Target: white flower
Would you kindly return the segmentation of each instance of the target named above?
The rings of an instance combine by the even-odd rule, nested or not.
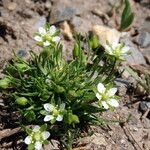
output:
[[[117,59],[124,60],[124,56],[128,55],[130,50],[130,47],[124,45],[120,43],[113,43],[109,44],[109,42],[106,46],[105,44],[105,49],[106,53],[109,53],[107,54],[112,55],[116,57]]]
[[[60,104],[59,108],[58,106],[51,105],[53,104],[46,103],[45,105],[44,103],[44,108],[46,111],[46,117],[45,115],[44,120],[45,122],[50,121],[54,122],[57,121],[62,121],[63,119],[63,114],[65,107],[65,103]]]
[[[55,107],[51,104],[48,103],[44,104],[44,109],[49,112],[52,112],[54,109]]]
[[[38,36],[35,36],[34,39],[38,42],[42,42],[42,37]]]
[[[101,83],[100,83],[97,85],[97,89],[98,93],[97,91],[96,96],[99,100],[99,102],[105,109],[109,109],[109,107],[118,107],[119,105],[118,101],[114,98],[115,95],[117,91],[117,88],[112,88],[108,89]]]
[[[48,139],[50,135],[51,134],[47,131],[43,131],[45,132],[42,132],[42,136],[44,140]]]
[[[52,35],[56,32],[56,28],[53,24],[49,29],[50,36],[51,35]]]
[[[33,129],[33,132],[38,132],[40,130],[40,126],[36,125]]]
[[[102,103],[102,105],[105,109],[109,109],[109,108],[108,104],[104,101],[100,102]]]
[[[64,103],[60,104],[60,110],[64,110],[66,105],[67,104]]]
[[[24,141],[27,145],[31,144],[32,140],[32,137],[28,136],[27,136]]]
[[[31,145],[29,144],[34,144],[34,146],[35,150],[41,150],[42,149],[42,145],[44,141],[45,141],[50,137],[50,133],[48,131],[44,131],[40,130],[43,129],[39,126],[35,126],[30,134],[30,135],[27,136],[24,141],[26,143],[24,144]]]
[[[54,37],[53,36],[52,41],[58,43],[60,41],[60,37],[58,36]]]
[[[35,149],[37,150],[41,150],[42,148],[42,143],[40,141],[36,141],[38,142],[35,142]]]
[[[62,115],[58,115],[56,119],[58,121],[62,121],[63,120],[63,116]]]
[[[46,115],[44,118],[45,123],[46,122],[54,119],[54,116],[52,115]]]
[[[39,27],[39,32],[42,36],[46,35],[46,29],[42,27]]]
[[[40,27],[38,30],[38,32],[34,38],[36,42],[37,40],[37,44],[43,47],[54,46],[60,41],[60,37],[58,36],[59,32],[58,34],[57,30],[55,26],[49,26],[51,27],[47,27],[43,28],[45,27]]]
[[[44,41],[46,42],[43,42],[44,47],[46,47],[50,45],[50,42],[48,41]]]

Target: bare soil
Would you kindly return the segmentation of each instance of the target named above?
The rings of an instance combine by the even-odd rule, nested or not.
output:
[[[98,24],[110,26],[114,28],[118,25],[115,23],[120,21],[118,15],[115,22],[115,16],[107,18],[106,16],[110,11],[115,0],[88,0],[84,1],[80,0],[0,0],[0,72],[2,71],[7,63],[13,56],[12,49],[15,49],[17,53],[26,58],[29,58],[29,50],[34,50],[38,52],[40,49],[35,44],[33,37],[34,32],[45,22],[53,23],[59,27],[66,21],[72,26],[82,32],[86,31],[88,32],[94,24]],[[119,94],[123,96],[120,102],[120,107],[113,112],[106,112],[102,115],[111,119],[118,119],[122,122],[120,123],[111,124],[104,127],[98,127],[92,126],[91,129],[95,131],[94,135],[80,139],[76,144],[76,148],[73,150],[87,150],[85,149],[94,150],[150,150],[150,108],[145,109],[144,111],[139,108],[142,101],[148,102],[150,100],[141,93],[135,91],[134,87],[138,84],[136,82],[132,77],[124,78],[124,80],[128,81],[129,85],[123,89]],[[12,150],[27,149],[22,139],[26,138],[24,134],[18,126],[17,123],[21,118],[16,112],[15,110],[0,106],[0,150]],[[135,12],[136,18],[131,30],[129,32],[137,31],[137,36],[143,26],[145,27],[145,21],[150,20],[150,0],[142,0],[141,3],[131,0]],[[67,40],[63,37],[67,55],[69,55],[69,50],[72,44],[73,40]],[[83,27],[80,28],[72,23],[74,18],[75,23],[78,16],[82,23]],[[100,9],[104,15],[99,16],[92,12],[95,9]],[[144,70],[150,71],[150,65],[146,59],[147,64],[145,64]],[[150,51],[150,46],[142,49],[141,52]],[[6,100],[0,94],[0,103]],[[137,70],[143,72],[139,65]],[[72,13],[66,11],[69,7]],[[4,75],[0,73],[0,78]],[[130,38],[134,41],[134,38]]]

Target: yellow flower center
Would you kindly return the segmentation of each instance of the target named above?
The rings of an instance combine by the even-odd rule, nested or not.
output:
[[[37,141],[39,141],[41,138],[41,133],[39,132],[35,132],[35,135],[34,133],[33,138]]]

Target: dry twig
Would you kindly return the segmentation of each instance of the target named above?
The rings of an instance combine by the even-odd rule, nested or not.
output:
[[[20,127],[16,127],[18,128],[10,129],[5,129],[1,131],[0,132],[0,140],[7,137],[11,136],[17,133],[23,132],[23,129]],[[26,126],[28,127],[32,127],[32,125],[28,125],[30,126]]]

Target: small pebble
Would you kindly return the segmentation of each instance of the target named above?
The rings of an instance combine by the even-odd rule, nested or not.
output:
[[[141,100],[140,106],[140,110],[145,112],[149,107],[150,109],[150,102],[142,101]]]
[[[138,40],[137,41],[140,46],[144,48],[145,47],[147,47],[150,43],[150,33],[145,31],[141,33],[140,33],[138,37]]]
[[[20,50],[17,52],[17,56],[18,55],[22,57],[28,56],[27,55],[27,54],[26,50],[22,50],[24,49]]]
[[[15,2],[10,2],[7,6],[7,8],[11,11],[16,9],[17,5]]]

